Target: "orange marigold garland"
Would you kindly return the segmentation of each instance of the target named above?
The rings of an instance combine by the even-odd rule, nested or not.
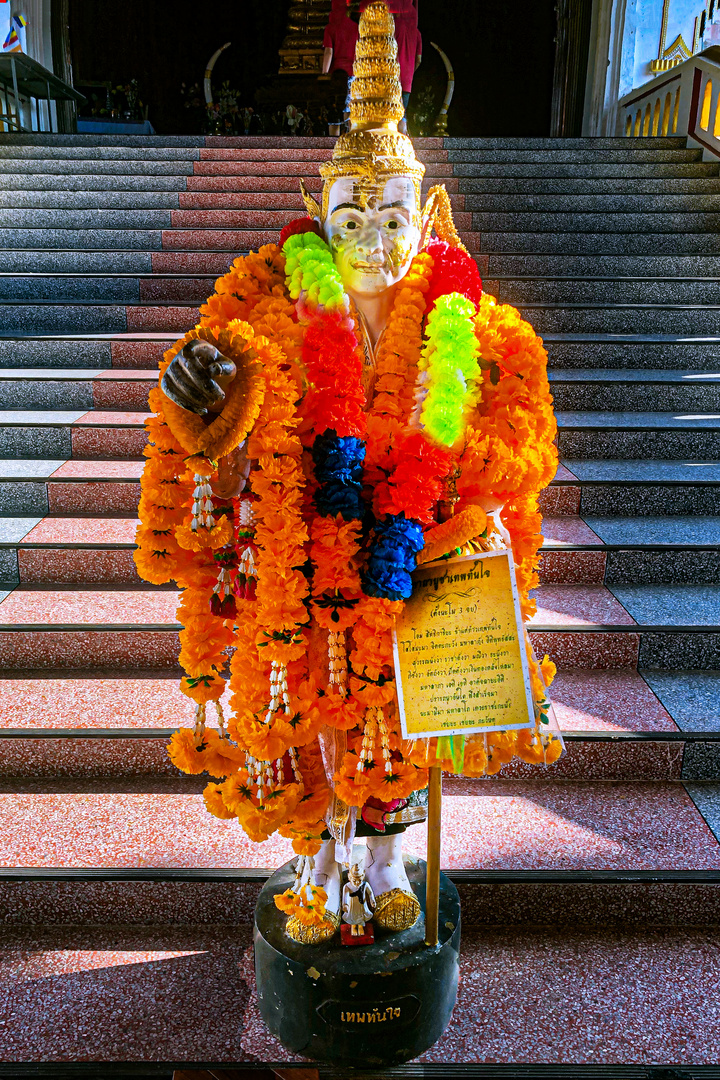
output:
[[[205,788],[206,806],[220,817],[237,817],[250,836],[260,841],[278,829],[304,857],[317,852],[331,790],[325,775],[316,732],[323,722],[347,732],[347,751],[334,778],[335,794],[360,809],[369,798],[397,804],[426,782],[426,767],[437,760],[437,741],[406,743],[400,738],[393,678],[391,632],[398,601],[364,595],[359,580],[363,557],[358,519],[308,509],[321,483],[300,443],[312,444],[333,419],[342,385],[353,401],[356,374],[345,368],[334,381],[324,358],[349,328],[338,314],[335,341],[309,334],[315,315],[299,306],[303,324],[284,287],[284,257],[274,244],[235,262],[202,310],[201,326],[184,340],[208,334],[225,354],[239,336],[242,379],[247,373],[257,415],[248,441],[251,495],[220,507],[200,488],[214,484],[216,455],[248,425],[246,417],[229,409],[216,431],[176,422],[171,403],[155,390],[142,494],[136,565],[148,579],[182,584],[184,692],[197,703],[196,729],[176,733],[170,753],[179,767],[191,772],[208,771],[220,781]],[[428,525],[425,557],[439,557],[466,544],[485,519],[479,502],[488,497],[504,504],[502,519],[512,538],[524,615],[533,611],[527,593],[535,584],[540,521],[536,494],[555,472],[554,425],[542,343],[515,310],[483,296],[475,323],[482,371],[459,459],[457,515],[438,526],[433,509],[453,457],[432,457],[437,451],[421,432],[406,430],[412,414],[428,286],[444,257],[439,248],[416,258],[399,291],[379,348],[375,399],[368,419],[364,480],[379,517],[413,513]],[[550,709],[544,688],[552,675],[550,661],[534,662],[530,666],[538,709],[538,730],[471,736],[465,743],[463,769],[469,776],[494,772],[515,755],[528,761],[553,760],[563,746],[546,725]],[[331,651],[331,681],[308,667],[309,610],[329,633],[352,630],[347,674],[342,647]],[[204,707],[222,695],[227,645],[236,646],[230,669],[234,718],[218,732],[204,728]],[[257,601],[234,589],[240,540],[251,552],[257,574]],[[209,529],[201,520],[201,542],[188,544],[189,518],[207,516],[206,499],[211,502]],[[250,514],[258,534],[238,535],[239,514]],[[357,431],[348,437],[364,438],[362,408],[353,407]],[[310,553],[313,569],[312,600],[304,567]],[[315,899],[292,900],[307,912]],[[183,341],[166,355],[167,364]]]

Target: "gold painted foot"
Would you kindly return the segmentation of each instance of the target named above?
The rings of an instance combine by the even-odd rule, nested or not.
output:
[[[420,904],[414,893],[407,893],[397,887],[384,893],[377,897],[373,918],[374,922],[379,926],[394,932],[400,932],[408,929],[414,925],[420,914]]]
[[[289,918],[286,925],[286,932],[291,939],[302,944],[319,944],[332,938],[339,928],[340,921],[339,914],[327,913],[323,922],[318,925],[307,925],[303,923],[295,915]]]

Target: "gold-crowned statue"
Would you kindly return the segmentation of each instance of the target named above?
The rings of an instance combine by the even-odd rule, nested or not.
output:
[[[372,0],[361,14],[350,99],[350,127],[320,170],[323,182],[320,202],[302,186],[308,217],[288,223],[277,243],[236,259],[201,310],[200,323],[165,355],[159,388],[153,391],[136,560],[140,575],[153,582],[176,581],[180,589],[182,689],[195,706],[194,724],[172,736],[171,758],[183,772],[210,774],[204,797],[209,813],[238,822],[253,843],[280,833],[297,857],[262,911],[277,955],[292,967],[291,951],[337,950],[346,870],[355,863],[374,900],[375,944],[347,951],[359,957],[398,941],[391,954],[423,947],[418,862],[402,860],[403,832],[426,817],[428,769],[436,767],[474,777],[494,774],[514,757],[536,764],[552,763],[563,750],[545,692],[555,668],[547,658],[539,664],[527,643],[534,709],[531,727],[446,738],[403,738],[393,660],[393,626],[411,592],[415,566],[445,557],[512,548],[523,618],[531,617],[541,529],[537,495],[556,472],[555,427],[542,342],[516,310],[483,293],[478,268],[457,235],[444,186],[420,196],[424,172],[410,139],[396,130],[403,110],[392,18],[383,0]],[[347,1044],[358,1023],[340,1017],[373,1015],[370,993],[357,1008],[329,1006],[323,1043],[277,1030],[286,1045],[333,1060],[332,1039]],[[409,1030],[426,1023],[407,997],[383,1028],[390,1061],[403,1061]],[[298,972],[336,969],[298,960]]]

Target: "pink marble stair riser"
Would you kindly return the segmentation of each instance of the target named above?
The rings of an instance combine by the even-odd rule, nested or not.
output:
[[[50,582],[65,584],[140,584],[141,580],[136,571],[132,550],[95,550],[84,548],[77,548],[72,550],[61,549],[19,550],[18,555],[19,576],[21,584],[40,584]]]
[[[117,667],[126,670],[135,666],[144,670],[159,668],[176,663],[179,652],[178,636],[172,629],[153,631],[101,630],[20,630],[0,631],[0,666],[24,670],[47,669],[66,666],[70,669]],[[568,668],[605,669],[636,667],[639,645],[639,634],[571,633],[530,633],[530,639],[538,655],[548,654],[559,666]]]
[[[548,487],[540,493],[538,503],[541,513],[545,516],[557,517],[562,516],[577,516],[580,511],[581,488],[564,484],[563,486]]]
[[[197,305],[204,302],[207,296],[211,295],[215,287],[215,278],[189,278],[169,279],[157,277],[140,279],[140,299],[142,303],[157,301],[167,302],[174,301],[186,301]]]
[[[75,627],[69,630],[17,631],[0,631],[0,668],[27,671],[45,671],[63,668],[68,670],[105,669],[109,667],[123,671],[151,671],[173,667],[177,664],[180,648],[177,633],[173,631],[121,630],[81,630]]]
[[[113,369],[127,370],[150,369],[156,369],[166,350],[171,345],[173,341],[113,341],[111,345],[111,358]],[[226,257],[223,253],[222,257],[223,273],[226,268]],[[195,272],[216,272],[213,270],[206,271],[204,267]],[[158,272],[167,272],[159,269]]]
[[[139,480],[127,482],[117,481],[104,482],[97,480],[90,480],[86,483],[78,482],[65,482],[60,478],[51,480],[47,485],[49,512],[59,514],[85,512],[90,507],[94,513],[103,512],[111,513],[136,512],[140,496]],[[97,464],[104,463],[98,460]]]
[[[421,1063],[565,1063],[569,1065],[715,1063],[720,1032],[714,993],[720,976],[720,933],[697,930],[679,936],[668,930],[529,929],[517,928],[470,929],[462,936],[459,998],[449,1027],[440,1040],[417,1061]],[[300,1063],[267,1033],[257,1007],[250,923],[239,927],[201,927],[20,929],[8,933],[0,974],[0,1011],[7,1017],[6,1036],[11,1039],[13,1062],[142,1061]],[[203,1023],[188,1023],[187,1016],[203,1016]],[[513,1004],[522,992],[522,1008]]]
[[[151,332],[160,331],[176,332],[181,336],[197,324],[200,317],[199,310],[195,307],[186,305],[184,306],[127,306],[126,311],[127,327],[129,332],[138,332],[147,331]],[[213,290],[211,282],[210,287],[206,289],[208,296]]]
[[[539,570],[541,584],[563,583],[602,584],[604,580],[606,561],[605,552],[572,551],[562,552],[543,552],[540,559]]]
[[[87,777],[178,776],[167,755],[167,738],[27,738],[0,739],[0,777],[22,778]],[[501,774],[503,778],[598,781],[679,781],[681,777],[684,742],[603,743],[572,741],[568,752],[557,762],[547,767],[527,765],[516,760],[503,767]],[[446,795],[467,793],[468,787],[448,778],[444,784]],[[183,714],[172,727],[191,726],[192,719],[187,705]],[[73,711],[69,708],[64,718],[66,728],[75,726]],[[47,725],[39,708],[35,714],[37,726],[44,729]],[[148,726],[155,726],[150,715],[143,719]]]
[[[140,579],[135,570],[131,551],[95,551],[80,547],[71,551],[59,549],[30,550],[22,549],[18,552],[20,583],[40,583],[47,582],[70,583],[138,583]],[[541,583],[602,581],[602,574],[590,574],[585,569],[584,551],[563,553],[562,565],[559,570],[552,568],[548,571],[548,563],[554,556],[543,556],[540,568]]]
[[[113,925],[170,927],[208,924],[251,927],[261,881],[101,881],[34,881],[4,882],[0,878],[0,918],[6,935],[10,928],[55,925],[95,927]],[[476,884],[463,881],[458,882],[463,917],[463,941],[467,941],[468,929],[475,926],[502,927],[517,925],[551,928],[564,925],[566,934],[598,925],[606,936],[612,924],[649,928],[681,926],[685,933],[690,928],[720,925],[720,886],[700,883],[548,883]]]
[[[444,801],[441,863],[446,869],[511,870],[720,870],[720,846],[681,785],[656,783],[587,783],[568,781],[478,780],[475,795],[449,795]],[[264,867],[278,865],[292,856],[290,842],[275,835],[261,845],[249,841],[236,821],[223,821],[207,814],[201,793],[134,793],[92,790],[92,780],[85,791],[33,791],[0,793],[0,808],[4,825],[0,838],[0,865],[12,867]],[[426,829],[411,828],[405,838],[405,854],[425,857]]]
[[[94,408],[100,410],[114,410],[148,412],[148,393],[157,383],[158,375],[156,369],[149,371],[125,372],[111,371],[103,372],[93,380],[93,400]]]
[[[162,248],[167,251],[178,250],[224,250],[238,252],[256,249],[266,243],[277,243],[280,233],[280,227],[263,231],[246,229],[228,230],[210,228],[191,230],[174,229],[162,231]],[[460,230],[458,235],[471,253],[476,251],[480,242],[478,233]]]

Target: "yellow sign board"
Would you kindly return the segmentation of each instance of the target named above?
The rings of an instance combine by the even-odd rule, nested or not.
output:
[[[397,619],[394,640],[395,670],[403,736],[407,739],[531,727],[534,723],[534,710],[523,628],[511,551],[503,550],[436,562],[420,567],[413,575],[413,592]]]

